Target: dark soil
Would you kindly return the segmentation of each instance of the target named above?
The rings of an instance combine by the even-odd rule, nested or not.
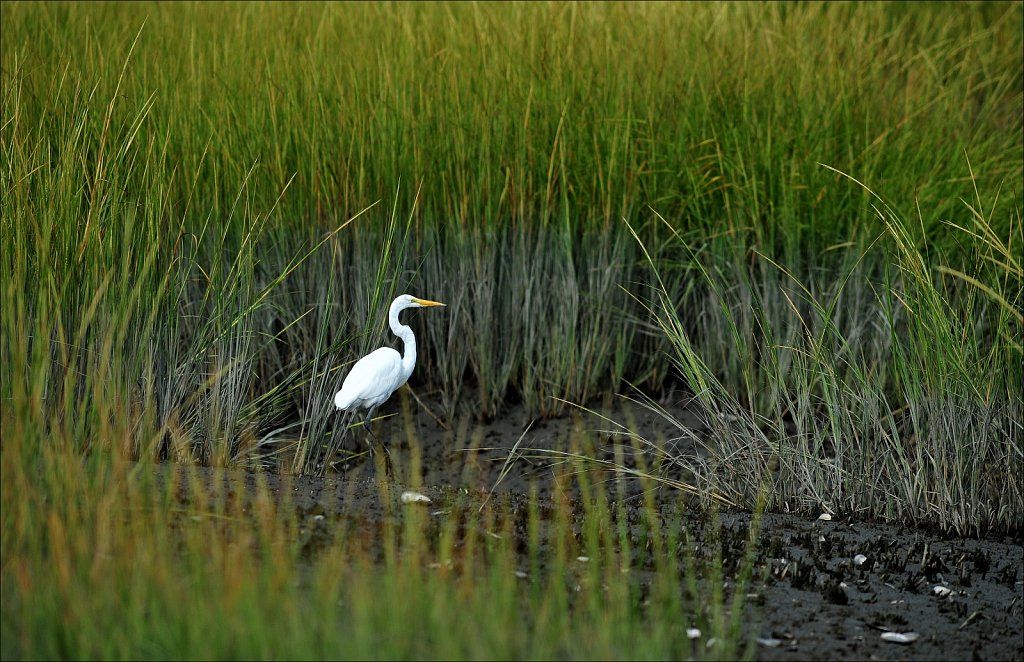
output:
[[[759,638],[757,659],[1024,659],[1024,551],[1020,537],[961,538],[948,534],[887,524],[818,519],[813,516],[766,514],[762,521],[752,583],[748,588],[748,603],[755,610],[748,635]],[[516,409],[502,419],[483,424],[464,420],[445,429],[433,413],[404,390],[380,411],[394,415],[375,423],[374,432],[390,446],[395,472],[387,490],[380,489],[360,429],[353,430],[334,469],[326,479],[271,473],[262,475],[270,489],[310,523],[301,532],[311,555],[332,541],[331,527],[344,520],[379,524],[384,518],[401,517],[400,493],[412,482],[434,502],[428,507],[435,517],[444,517],[458,505],[485,499],[523,505],[532,487],[543,502],[568,483],[555,478],[565,466],[552,463],[559,459],[530,449],[565,451],[575,448],[613,457],[609,435],[595,430],[614,430],[614,425],[577,410],[554,419],[531,423]],[[742,560],[751,514],[723,509],[714,517],[699,509],[677,490],[663,488],[654,493],[669,521],[685,526],[700,556],[710,557],[713,549],[722,549],[727,578]],[[611,419],[626,424],[660,446],[675,444],[672,452],[691,452],[668,421],[640,406],[618,399],[598,407]],[[630,514],[642,508],[638,479],[607,482],[608,498],[621,500]],[[256,485],[254,473],[208,469],[202,472],[211,483],[219,479],[244,493]],[[903,645],[882,640],[883,632],[917,633],[916,641]],[[507,457],[518,441],[519,457],[499,482]],[[421,454],[420,480],[408,480],[415,454]]]

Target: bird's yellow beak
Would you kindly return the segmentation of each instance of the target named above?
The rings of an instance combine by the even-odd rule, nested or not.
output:
[[[441,306],[445,306],[446,304],[434,301],[421,299],[413,297],[415,303],[425,307]]]

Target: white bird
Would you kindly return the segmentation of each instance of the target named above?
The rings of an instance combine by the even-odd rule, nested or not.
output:
[[[416,341],[412,329],[399,321],[399,313],[407,308],[442,306],[446,304],[414,297],[407,294],[397,297],[392,303],[389,310],[389,322],[392,332],[404,342],[404,356],[388,346],[379,348],[361,359],[354,365],[343,383],[342,388],[334,395],[334,404],[338,410],[353,411],[360,409],[367,409],[364,425],[372,437],[371,419],[375,410],[391,396],[393,392],[406,383],[414,369],[416,358]]]

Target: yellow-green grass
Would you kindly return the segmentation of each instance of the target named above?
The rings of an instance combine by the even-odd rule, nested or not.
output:
[[[1020,526],[1024,505],[1015,478],[1021,474],[1020,182],[1022,175],[1022,4],[977,4],[504,4],[3,3],[0,205],[1,379],[5,438],[23,438],[16,462],[34,463],[52,446],[74,458],[111,445],[128,457],[251,466],[297,428],[308,449],[331,438],[325,415],[348,362],[386,337],[380,315],[391,294],[406,290],[448,303],[445,315],[412,321],[423,339],[415,386],[438,391],[449,415],[499,415],[510,398],[543,415],[630,383],[654,393],[680,379],[709,410],[739,423],[714,438],[733,440],[711,457],[748,459],[712,467],[716,488],[750,504],[764,474],[783,468],[771,506],[838,508],[863,516],[936,522],[966,531]],[[648,317],[649,285],[661,282],[656,308],[666,327]],[[889,209],[841,172],[886,195]]]
[[[682,382],[712,432],[680,430],[706,447],[703,462],[687,457],[697,490],[743,504],[942,525],[963,532],[1022,528],[1022,299],[1020,191],[1024,160],[1022,3],[590,3],[584,4],[0,3],[0,311],[3,657],[674,657],[749,653],[736,628],[743,606],[717,595],[708,611],[695,607],[697,569],[684,569],[678,545],[652,542],[652,602],[645,607],[630,573],[635,546],[599,491],[585,492],[582,532],[574,538],[566,506],[550,525],[530,514],[525,556],[502,531],[512,522],[500,500],[470,527],[473,508],[433,526],[426,512],[405,510],[370,533],[344,526],[328,547],[309,558],[302,553],[303,526],[288,504],[259,496],[247,509],[215,492],[184,504],[153,481],[153,459],[253,468],[298,434],[300,454],[289,469],[309,471],[311,452],[331,441],[330,398],[349,362],[386,338],[381,316],[391,296],[404,290],[448,303],[445,315],[411,321],[422,339],[414,386],[439,393],[448,415],[499,415],[510,398],[541,415],[633,383],[650,394]],[[719,638],[725,648],[690,648],[690,623]]]
[[[642,507],[639,520],[613,515],[599,482],[580,480],[580,501],[495,498],[482,507],[459,491],[435,492],[433,505],[402,505],[396,485],[348,484],[340,511],[303,508],[293,502],[288,482],[272,493],[262,474],[253,477],[228,470],[169,468],[123,461],[117,452],[96,450],[84,459],[48,447],[38,461],[18,464],[21,448],[13,442],[4,451],[1,654],[4,659],[275,658],[409,659],[413,658],[652,659],[688,657],[732,659],[750,655],[757,631],[743,602],[752,560],[732,559],[725,575],[721,559],[698,565],[684,519]],[[687,635],[691,626],[703,631],[698,641]],[[562,473],[563,494],[574,480]],[[585,465],[565,468],[586,475]]]

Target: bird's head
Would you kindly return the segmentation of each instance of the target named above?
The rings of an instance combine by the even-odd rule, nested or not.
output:
[[[413,307],[424,307],[445,306],[446,304],[434,301],[422,299],[406,294],[404,294],[396,298],[393,304],[398,306],[401,309]]]

